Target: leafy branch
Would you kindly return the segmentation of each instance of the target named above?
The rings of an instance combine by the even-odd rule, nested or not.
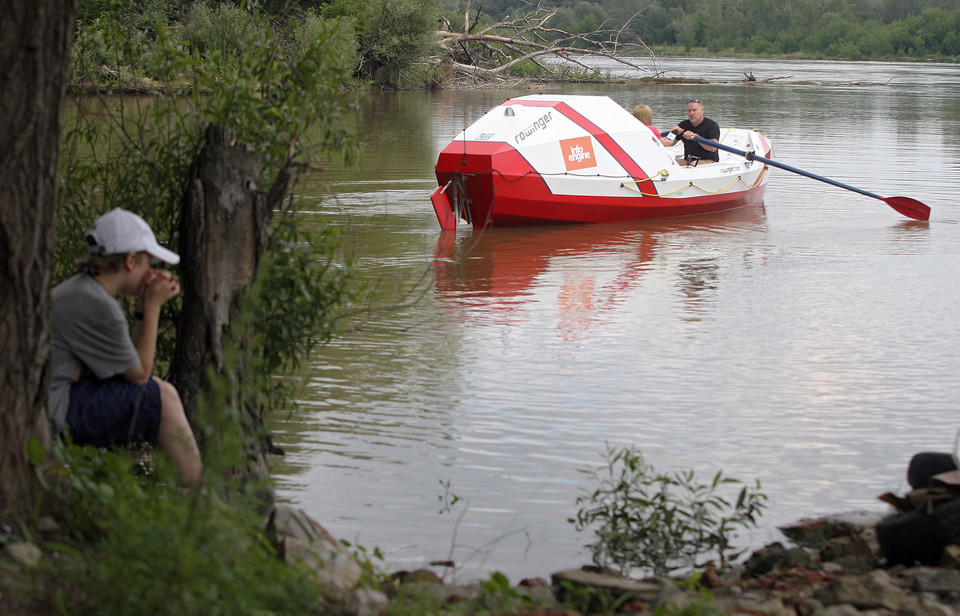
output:
[[[580,508],[575,519],[570,520],[579,532],[595,527],[596,541],[588,546],[592,551],[594,562],[600,566],[615,565],[624,573],[634,567],[651,570],[658,576],[678,568],[694,566],[703,554],[717,553],[721,570],[740,553],[730,556],[732,534],[740,527],[755,527],[768,497],[760,493],[759,481],[753,489],[743,486],[733,501],[720,494],[723,489],[742,484],[738,480],[727,477],[719,470],[708,484],[698,483],[693,470],[659,474],[645,462],[641,453],[633,448],[614,449],[607,446],[607,466],[587,472],[601,484],[588,495],[576,499]]]

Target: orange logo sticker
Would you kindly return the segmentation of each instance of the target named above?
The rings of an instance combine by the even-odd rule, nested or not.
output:
[[[593,149],[592,140],[590,136],[576,138],[563,140],[559,141],[567,172],[590,167],[596,167],[597,164]]]

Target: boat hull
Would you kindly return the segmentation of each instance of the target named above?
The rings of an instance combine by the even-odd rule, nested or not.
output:
[[[510,112],[505,121],[493,110],[452,142],[440,154],[436,168],[438,188],[430,195],[442,229],[454,229],[460,220],[478,227],[573,223],[611,222],[691,216],[762,204],[768,170],[761,163],[727,155],[721,161],[688,168],[676,162],[676,152],[662,146],[645,127],[606,97],[524,97],[507,101],[501,106]],[[770,152],[769,143],[757,132],[731,128],[726,135],[739,147],[764,155]],[[521,139],[515,128],[527,122],[508,122],[530,110],[537,117],[550,118],[532,136]],[[606,126],[589,118],[591,111],[606,118]],[[609,119],[618,108],[624,115]]]

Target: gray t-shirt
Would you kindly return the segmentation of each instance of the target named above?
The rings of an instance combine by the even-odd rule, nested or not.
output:
[[[70,385],[78,378],[106,379],[141,366],[141,360],[131,338],[128,323],[120,305],[95,278],[86,274],[79,274],[56,286],[52,292],[53,318],[52,381],[49,404],[49,416],[53,435],[59,433],[65,421],[69,406]]]

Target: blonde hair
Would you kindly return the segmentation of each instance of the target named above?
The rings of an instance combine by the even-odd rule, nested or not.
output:
[[[647,125],[652,124],[653,117],[652,108],[647,105],[641,104],[635,107],[633,114],[638,120]]]
[[[99,255],[90,255],[77,262],[77,272],[95,276],[107,273],[115,273],[120,271],[126,259],[128,253],[121,253],[117,254],[103,256]],[[146,254],[146,252],[136,252],[138,265]]]

